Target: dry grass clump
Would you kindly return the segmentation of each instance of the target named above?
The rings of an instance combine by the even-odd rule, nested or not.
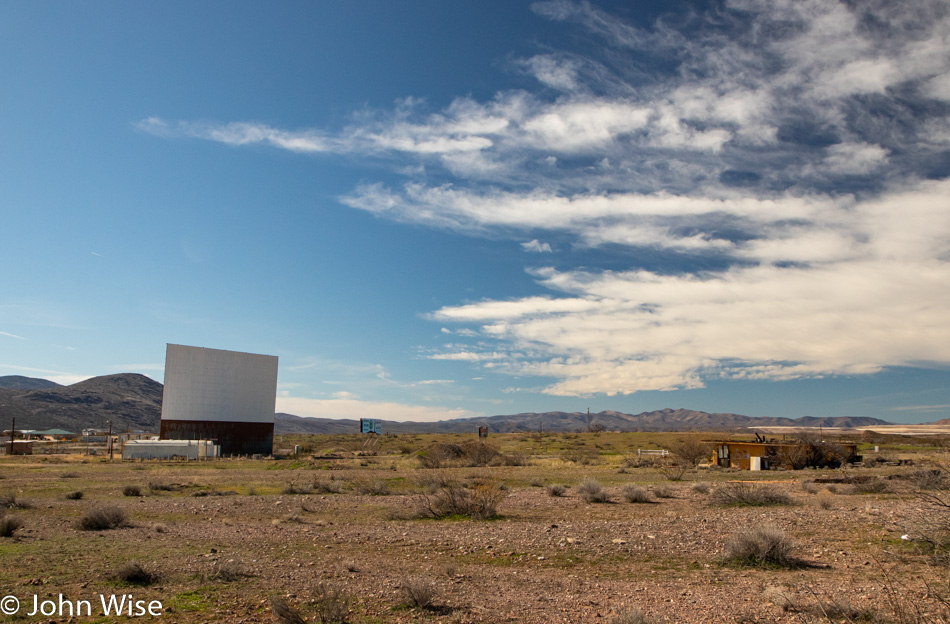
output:
[[[294,608],[284,599],[279,597],[275,597],[271,601],[272,610],[275,618],[279,624],[306,624],[306,622],[299,612]]]
[[[342,484],[331,478],[330,480],[316,479],[313,482],[312,487],[313,493],[320,494],[337,494],[342,492]]]
[[[212,572],[208,577],[211,581],[234,582],[253,575],[244,570],[241,565],[233,561],[229,561],[222,563],[215,563],[213,567]]]
[[[416,455],[421,468],[437,469],[448,467],[520,466],[525,465],[527,458],[523,453],[504,454],[494,447],[482,442],[473,441],[460,444],[446,443],[436,443],[424,449]]]
[[[159,491],[178,491],[182,487],[178,484],[170,483],[166,483],[150,482],[148,486],[149,490],[154,492]]]
[[[628,503],[651,503],[655,502],[650,493],[646,488],[636,485],[626,485],[621,492],[621,496],[624,501]]]
[[[792,555],[795,547],[793,541],[785,535],[780,528],[769,525],[763,525],[742,530],[735,534],[725,545],[725,562],[734,565],[754,567],[771,567],[792,568],[801,566],[801,560]]]
[[[609,624],[655,624],[657,621],[638,608],[629,608],[618,612],[608,620]]]
[[[551,484],[546,487],[546,491],[549,496],[554,497],[561,497],[565,495],[566,491],[566,487],[561,484]]]
[[[599,482],[591,478],[587,478],[577,487],[577,491],[585,502],[590,503],[608,503],[612,500],[610,495]]]
[[[391,494],[389,483],[383,479],[358,478],[351,482],[352,490],[357,494],[373,496],[385,496]]]
[[[23,526],[23,521],[19,517],[13,516],[5,516],[0,519],[0,537],[13,537],[15,532]]]
[[[61,480],[62,479],[70,479],[79,478],[80,474],[73,472],[67,472],[60,475]]]
[[[666,485],[657,485],[653,487],[653,495],[658,498],[665,499],[670,499],[676,497],[676,491],[673,487]]]
[[[117,581],[133,585],[146,586],[156,583],[160,580],[160,575],[154,572],[148,571],[139,562],[128,562],[119,567],[112,576]]]
[[[801,484],[802,490],[809,494],[817,494],[819,490],[819,486],[816,483],[808,481],[802,481]]]
[[[65,497],[68,500],[81,500],[85,494],[81,491],[75,491],[66,494]]]
[[[125,511],[118,507],[114,506],[100,506],[88,511],[80,518],[79,525],[80,530],[94,531],[109,530],[130,525]]]
[[[349,613],[349,597],[340,589],[327,583],[321,582],[314,588],[314,598],[310,602],[316,613],[318,622],[322,624],[341,624],[345,622]]]
[[[787,493],[770,485],[754,485],[738,483],[715,489],[711,496],[711,504],[726,506],[757,506],[788,505],[792,504],[792,499]]]
[[[32,507],[30,503],[17,497],[15,493],[11,492],[0,494],[0,509],[26,509]]]
[[[712,487],[709,483],[703,482],[695,482],[691,487],[692,491],[702,494],[707,494],[711,491]]]
[[[124,496],[131,497],[138,497],[142,496],[142,490],[140,486],[134,485],[127,485],[123,487],[122,492]]]
[[[851,480],[849,491],[852,494],[881,494],[891,492],[891,487],[889,483],[880,477],[874,476],[869,478],[855,479]]]
[[[458,483],[446,484],[433,493],[422,493],[416,502],[416,517],[437,519],[453,517],[465,517],[475,520],[484,520],[498,517],[498,506],[507,494],[496,481],[488,479],[476,480],[468,488]]]
[[[432,607],[437,596],[436,589],[431,581],[418,577],[410,577],[403,580],[400,587],[402,595],[406,603],[409,607],[427,609]]]
[[[282,494],[287,495],[306,495],[312,492],[312,488],[303,485],[299,486],[297,485],[296,480],[294,480],[282,489]]]

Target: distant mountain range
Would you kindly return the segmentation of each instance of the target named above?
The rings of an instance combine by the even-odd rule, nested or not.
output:
[[[85,428],[104,428],[111,419],[115,431],[130,430],[158,431],[161,414],[163,385],[143,375],[127,373],[97,377],[66,387],[47,380],[16,376],[0,377],[0,429],[7,429],[15,416],[17,429],[42,429],[57,428],[78,432]],[[864,417],[801,418],[753,417],[728,413],[712,413],[683,409],[665,409],[632,415],[614,411],[604,411],[590,415],[592,427],[621,431],[704,431],[776,426],[809,427],[865,427],[892,424],[879,419]],[[544,431],[587,431],[587,412],[534,412],[427,422],[383,421],[383,431],[389,433],[469,433],[484,425],[492,433],[533,432],[542,427]],[[275,416],[275,433],[337,434],[358,432],[359,421],[301,417],[278,412]],[[379,418],[381,414],[367,413],[366,418]]]

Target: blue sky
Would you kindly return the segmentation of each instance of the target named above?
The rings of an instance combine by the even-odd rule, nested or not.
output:
[[[166,342],[279,355],[278,409],[302,415],[424,420],[545,410],[640,411],[671,407],[777,416],[874,416],[897,422],[924,422],[950,417],[950,8],[937,1],[838,3],[828,1],[734,0],[724,2],[361,2],[337,3],[166,2],[0,3],[0,189],[2,289],[0,296],[0,375],[22,374],[70,383],[95,375],[137,371],[161,381]]]

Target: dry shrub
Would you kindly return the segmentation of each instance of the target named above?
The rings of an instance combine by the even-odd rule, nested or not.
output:
[[[719,488],[713,491],[711,498],[713,504],[725,506],[756,506],[787,505],[792,504],[792,499],[788,494],[770,485],[754,485],[738,483]]]
[[[947,476],[946,471],[939,469],[922,470],[911,473],[907,477],[911,483],[915,490],[934,491],[944,490],[948,489]]]
[[[874,476],[869,478],[854,478],[850,480],[850,484],[849,493],[854,494],[882,494],[891,492],[891,487],[889,483],[878,476]]]
[[[349,597],[340,589],[327,583],[319,582],[314,590],[314,597],[310,604],[316,612],[317,620],[322,624],[341,624],[346,621],[349,611]]]
[[[282,494],[287,495],[306,495],[312,492],[311,488],[304,486],[299,486],[296,484],[296,480],[294,480],[282,489]]]
[[[313,492],[317,494],[339,494],[342,490],[342,485],[334,479],[327,480],[319,479],[315,479],[312,485]]]
[[[88,511],[80,518],[79,525],[80,530],[95,531],[108,530],[122,527],[130,525],[125,511],[118,507],[114,506],[100,506]]]
[[[17,498],[16,494],[12,492],[8,492],[0,495],[0,509],[26,509],[31,507],[32,505],[25,500]]]
[[[81,491],[75,491],[66,494],[65,497],[68,500],[81,500],[85,494]]]
[[[697,482],[692,485],[691,488],[693,491],[701,494],[705,494],[709,493],[712,488],[710,484],[703,482]]]
[[[590,503],[608,503],[612,500],[609,494],[598,481],[591,478],[587,478],[578,486],[577,491],[585,502]]]
[[[549,484],[546,489],[548,495],[552,497],[562,497],[566,492],[566,486],[559,484]]]
[[[134,485],[127,485],[123,487],[122,492],[124,496],[131,497],[138,497],[142,496],[142,491],[140,486]]]
[[[638,608],[629,608],[618,612],[608,620],[609,624],[653,624],[657,621]]]
[[[676,498],[676,492],[674,488],[670,486],[664,485],[658,485],[653,488],[653,495],[658,498],[667,499]]]
[[[779,567],[786,568],[797,567],[801,565],[801,561],[792,554],[795,546],[793,541],[785,535],[780,528],[769,525],[763,525],[742,530],[733,536],[725,545],[725,562],[735,565],[758,567]]]
[[[808,481],[803,481],[801,484],[802,490],[809,494],[817,494],[819,490],[819,487],[816,483]]]
[[[145,586],[153,584],[159,581],[161,576],[156,573],[148,571],[139,562],[128,562],[118,568],[112,576],[117,581],[133,585]]]
[[[711,459],[713,454],[713,446],[710,442],[705,442],[697,436],[690,436],[669,444],[669,451],[681,460],[693,466],[695,466]]]
[[[80,474],[73,472],[67,472],[60,475],[61,480],[62,479],[68,479],[79,478]]]
[[[0,519],[0,537],[13,537],[14,533],[23,526],[23,521],[19,517],[13,516],[5,516]]]
[[[279,624],[306,624],[306,622],[297,610],[290,605],[287,601],[279,597],[275,597],[270,601],[275,618]]]
[[[232,561],[221,563],[215,563],[213,567],[212,572],[209,576],[209,580],[227,582],[234,582],[253,575],[247,572],[237,563]]]
[[[421,494],[416,505],[416,517],[438,519],[452,517],[466,517],[476,520],[492,519],[498,517],[498,506],[507,494],[495,480],[480,480],[468,488],[456,483],[445,485],[433,493]]]
[[[595,450],[582,448],[564,450],[561,454],[562,460],[585,466],[600,463],[601,459],[599,455]]]
[[[182,488],[180,485],[172,483],[167,484],[165,483],[150,482],[148,486],[150,491],[176,491]]]
[[[355,493],[363,495],[378,496],[385,496],[391,493],[389,484],[384,479],[357,478],[350,484]]]
[[[653,499],[650,493],[647,489],[637,485],[627,485],[622,489],[621,496],[624,501],[628,503],[654,503]]]
[[[437,595],[436,589],[431,581],[418,577],[410,577],[403,580],[401,584],[401,591],[407,605],[416,608],[427,609],[432,607]]]
[[[431,445],[418,453],[417,457],[421,468],[436,469],[450,467],[460,467],[511,466],[518,466],[526,464],[526,456],[520,453],[508,455],[502,453],[494,447],[483,442],[472,441],[460,444],[446,443],[439,443]]]

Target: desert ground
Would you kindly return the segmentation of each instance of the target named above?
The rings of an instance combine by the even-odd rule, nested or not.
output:
[[[433,449],[472,447],[475,436],[451,435],[384,436],[368,446],[360,436],[279,436],[276,459],[191,462],[110,462],[104,456],[74,453],[0,458],[0,495],[15,530],[0,540],[2,594],[19,599],[19,611],[0,620],[15,622],[418,622],[609,622],[946,622],[947,563],[936,536],[948,525],[945,439],[938,437],[858,434],[865,465],[836,468],[753,472],[694,465],[678,458],[638,458],[637,449],[656,449],[715,436],[606,432],[548,435],[508,434],[489,437],[488,465],[469,466],[471,457],[437,457]],[[787,548],[784,560],[731,561],[738,539],[763,526]],[[153,614],[104,615],[99,596],[130,596],[143,607],[157,600]],[[749,505],[721,496],[726,492],[768,493],[771,504]],[[94,526],[103,512],[120,516],[114,529]],[[35,601],[46,609],[30,616]]]

